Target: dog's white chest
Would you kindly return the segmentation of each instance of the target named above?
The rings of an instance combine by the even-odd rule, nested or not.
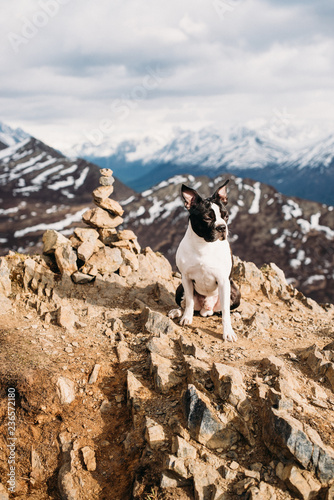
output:
[[[224,275],[228,277],[231,271],[232,263],[229,244],[227,240],[223,241],[219,240],[209,243],[199,238],[189,227],[177,251],[176,260],[177,265],[182,275],[185,275],[194,282],[194,286],[197,292],[202,295],[208,295],[218,293],[217,290],[218,283]]]

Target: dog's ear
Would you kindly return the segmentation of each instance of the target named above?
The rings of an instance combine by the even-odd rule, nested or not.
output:
[[[228,184],[229,180],[229,179],[225,181],[223,185],[218,188],[215,192],[212,198],[215,199],[219,200],[225,205],[226,205],[228,201],[226,185]]]
[[[182,185],[181,192],[183,199],[185,203],[185,207],[189,210],[190,208],[201,200],[201,198],[197,192],[193,189],[183,184]]]

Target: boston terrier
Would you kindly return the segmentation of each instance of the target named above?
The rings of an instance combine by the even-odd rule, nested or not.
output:
[[[237,337],[232,328],[230,316],[230,309],[235,309],[240,303],[240,291],[230,278],[233,262],[228,238],[228,214],[226,210],[227,198],[226,186],[229,180],[222,184],[211,197],[204,199],[193,189],[183,184],[181,190],[186,209],[189,211],[189,221],[187,231],[178,248],[176,255],[176,264],[182,275],[182,282],[176,291],[176,302],[184,311],[182,316],[182,309],[173,309],[168,313],[171,318],[181,317],[180,325],[188,325],[192,323],[194,311],[199,311],[201,316],[210,316],[215,312],[222,312],[223,339],[229,341],[235,341]]]

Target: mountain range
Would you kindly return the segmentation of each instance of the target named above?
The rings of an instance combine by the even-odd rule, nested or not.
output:
[[[185,183],[199,190],[201,195],[208,196],[227,176],[230,180],[229,191],[230,233],[233,253],[243,259],[251,261],[260,266],[266,263],[274,262],[284,270],[289,281],[304,293],[321,302],[334,302],[333,248],[334,232],[334,208],[317,202],[284,195],[270,185],[229,173],[215,176],[173,175],[139,194],[116,178],[112,197],[124,206],[124,226],[135,231],[142,246],[149,246],[161,252],[175,265],[175,252],[187,226],[187,214],[180,196],[180,185]],[[1,189],[0,228],[1,255],[13,250],[24,253],[41,251],[41,236],[46,229],[55,229],[69,235],[74,227],[80,226],[82,213],[92,206],[91,192],[98,185],[99,169],[97,165],[82,159],[71,159],[40,141],[19,131],[5,130],[2,126],[2,142],[4,146],[0,153],[0,185]]]
[[[334,182],[334,134],[330,135],[320,140],[304,139],[299,142],[298,137],[293,140],[293,132],[286,131],[287,138],[276,137],[273,130],[264,128],[256,130],[245,127],[236,127],[223,135],[210,128],[196,132],[177,130],[172,138],[163,143],[155,138],[123,141],[116,146],[111,144],[106,140],[95,146],[91,143],[85,143],[74,148],[80,155],[102,167],[112,168],[121,180],[138,192],[147,189],[160,182],[178,174],[206,175],[213,178],[226,172],[245,178],[249,178],[272,185],[282,193],[328,204],[334,204],[334,199],[332,187]]]

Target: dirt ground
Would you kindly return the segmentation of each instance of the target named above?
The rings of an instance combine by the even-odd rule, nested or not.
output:
[[[97,468],[91,474],[97,485],[96,498],[104,500],[130,500],[135,475],[147,476],[147,486],[141,497],[145,500],[181,500],[193,498],[191,491],[181,489],[176,493],[158,489],[161,462],[152,463],[149,470],[137,470],[146,447],[142,432],[133,428],[131,409],[127,404],[126,385],[126,373],[129,368],[143,381],[147,389],[147,398],[142,401],[140,413],[152,416],[165,426],[174,415],[183,420],[179,391],[172,390],[167,396],[156,394],[149,370],[147,342],[150,336],[143,329],[140,319],[140,303],[135,301],[129,292],[121,295],[111,303],[96,301],[96,290],[93,284],[78,285],[76,294],[69,299],[80,322],[72,331],[44,321],[36,309],[35,294],[31,291],[24,291],[17,282],[13,291],[13,309],[0,317],[0,424],[0,475],[3,485],[7,480],[8,469],[7,388],[14,387],[16,394],[15,421],[17,490],[10,498],[33,500],[59,499],[57,481],[61,458],[59,434],[66,431],[82,446],[89,445],[95,450]],[[221,341],[221,317],[217,315],[206,319],[196,315],[192,326],[180,328],[185,337],[193,341],[215,360],[238,367],[243,374],[248,392],[252,394],[256,388],[256,379],[260,372],[259,363],[265,356],[274,355],[284,360],[290,373],[298,380],[311,409],[297,408],[298,419],[309,423],[316,428],[325,444],[334,447],[334,397],[329,385],[324,379],[320,381],[328,397],[322,408],[313,405],[312,389],[314,376],[298,356],[301,349],[316,343],[320,348],[334,340],[332,309],[327,313],[306,308],[296,300],[288,306],[278,299],[250,292],[232,315],[232,324],[238,336],[236,344]],[[267,481],[279,488],[279,499],[294,498],[275,475],[272,462],[274,458],[259,440],[253,448],[245,442],[237,445],[224,457],[228,460],[237,459],[241,466],[259,462],[263,464]],[[68,377],[76,383],[78,390],[74,403],[60,406],[55,387],[58,376]],[[114,339],[107,334],[115,317],[122,321],[121,339],[126,340],[131,350],[129,358],[121,364],[118,360]],[[243,317],[252,315],[253,311],[264,311],[271,321],[265,328],[254,328],[245,324]],[[169,307],[151,291],[141,298],[154,310],[167,314]],[[101,366],[97,382],[89,385],[89,377],[96,363]],[[32,450],[38,454],[41,464],[37,474],[32,471]],[[255,436],[261,431],[255,419]]]

